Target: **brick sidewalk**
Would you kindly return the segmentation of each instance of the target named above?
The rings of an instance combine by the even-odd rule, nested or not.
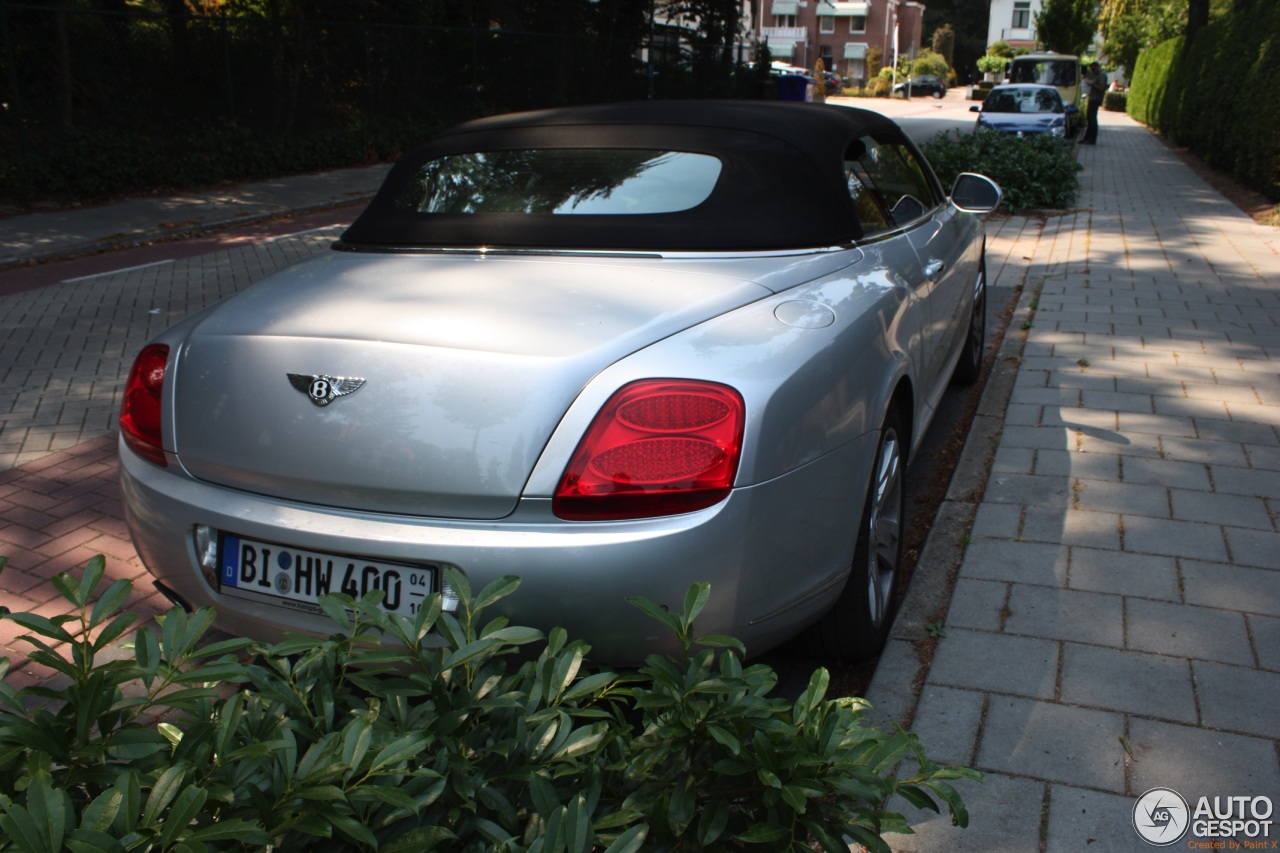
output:
[[[867,697],[890,719],[908,721],[936,761],[976,767],[987,775],[983,783],[960,786],[973,821],[967,831],[907,806],[916,835],[891,838],[896,851],[1124,851],[1148,849],[1132,825],[1135,800],[1152,787],[1173,787],[1194,806],[1200,796],[1266,796],[1280,803],[1280,382],[1280,230],[1260,228],[1199,179],[1151,133],[1123,115],[1104,113],[1099,145],[1078,151],[1083,168],[1078,209],[1048,218],[1027,273],[1026,289],[993,371],[952,488],[937,520]],[[928,598],[930,576],[952,592],[944,601]]]
[[[0,474],[0,554],[10,559],[0,578],[4,604],[12,611],[29,611],[48,618],[69,613],[71,608],[50,580],[64,570],[78,576],[90,558],[102,553],[106,559],[105,585],[123,578],[132,582],[134,588],[123,608],[139,615],[139,624],[169,609],[169,603],[158,593],[135,553],[123,520],[117,479],[116,442],[112,434],[76,446]],[[32,646],[16,639],[27,631],[8,620],[0,621],[0,656],[9,657],[13,667],[5,681],[17,689],[42,680],[48,672],[27,662]]]
[[[170,609],[169,601],[159,594],[135,553],[124,524],[117,477],[116,422],[120,394],[134,355],[152,336],[179,319],[244,288],[272,272],[326,248],[340,229],[328,229],[186,259],[123,270],[0,297],[0,480],[0,555],[10,559],[0,578],[0,603],[14,611],[30,611],[49,618],[70,612],[70,606],[50,582],[58,572],[69,571],[78,576],[90,558],[100,553],[106,557],[106,584],[121,578],[131,580],[134,588],[126,606],[145,621]],[[17,688],[48,677],[49,672],[28,662],[31,646],[15,639],[26,632],[8,620],[0,622],[0,653],[14,664],[6,682]]]

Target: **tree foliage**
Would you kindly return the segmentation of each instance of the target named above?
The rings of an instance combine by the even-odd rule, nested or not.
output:
[[[1222,92],[1267,93],[1280,91],[1280,64],[1274,57],[1280,41],[1280,5],[1270,0],[1235,0],[1233,8],[1214,18],[1190,40],[1182,35],[1143,51],[1135,67],[1127,104],[1129,115],[1153,127],[1178,144],[1187,146],[1208,164],[1280,202],[1280,101],[1272,97],[1223,97]]]
[[[1159,44],[1184,32],[1186,24],[1187,0],[1104,0],[1101,7],[1100,28],[1103,37],[1102,52],[1112,66],[1121,66],[1131,75],[1141,51]]]
[[[937,76],[946,79],[950,69],[944,56],[926,48],[921,50],[915,59],[911,61],[909,71],[912,76]]]
[[[1096,9],[1096,0],[1045,0],[1042,10],[1035,15],[1038,38],[1044,49],[1066,54],[1082,54],[1089,48],[1097,31],[1098,16]]]
[[[943,57],[949,66],[954,68],[954,54],[956,38],[956,33],[951,24],[947,23],[934,31],[931,42],[933,51]]]
[[[950,27],[954,33],[954,43],[951,53],[941,50],[935,44],[934,49],[943,54],[962,79],[974,70],[977,59],[987,52],[987,32],[990,9],[990,0],[929,0],[925,4],[923,24],[925,32],[935,32],[939,29]]]

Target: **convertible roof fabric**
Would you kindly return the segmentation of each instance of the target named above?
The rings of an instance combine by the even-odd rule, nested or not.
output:
[[[898,127],[882,115],[865,110],[807,103],[735,101],[655,101],[564,108],[496,116],[468,122],[444,131],[406,155],[392,168],[375,198],[342,237],[336,247],[354,250],[467,248],[650,251],[751,251],[836,246],[858,239],[862,233],[843,176],[843,155],[851,142],[871,132],[881,141],[906,141]],[[583,147],[636,149],[642,148],[710,154],[720,159],[723,171],[709,197],[696,207],[672,213],[629,215],[573,215],[506,213],[441,214],[417,212],[395,202],[425,163],[443,156],[485,151]]]

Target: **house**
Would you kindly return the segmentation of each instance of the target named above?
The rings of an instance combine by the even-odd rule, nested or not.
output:
[[[858,85],[864,85],[869,75],[866,61],[869,50],[874,47],[881,51],[881,65],[891,65],[894,54],[916,56],[922,41],[925,5],[913,0],[867,0],[863,2],[834,2],[830,0],[761,0],[755,15],[757,41],[768,46],[772,59],[811,69],[821,58],[825,68],[840,74]]]
[[[1043,0],[990,0],[987,45],[1003,40],[1015,49],[1019,48],[1036,49],[1037,41],[1035,26],[1035,17],[1043,11]]]

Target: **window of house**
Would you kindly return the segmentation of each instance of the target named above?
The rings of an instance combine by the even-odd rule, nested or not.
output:
[[[853,16],[849,18],[849,30],[850,34],[858,34],[865,33],[866,29],[866,16]]]
[[[819,32],[822,34],[834,34],[835,30],[835,18],[832,16],[819,16]]]
[[[1030,27],[1030,0],[1015,0],[1011,27],[1017,29],[1025,29]]]
[[[774,15],[774,27],[779,28],[792,28],[796,27],[796,15]]]

